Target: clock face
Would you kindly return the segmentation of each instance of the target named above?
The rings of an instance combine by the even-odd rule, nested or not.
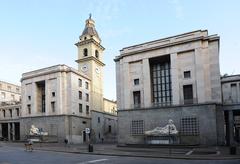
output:
[[[100,72],[100,68],[99,69],[97,66],[95,70],[98,75]]]
[[[88,66],[86,64],[82,66],[81,69],[83,72],[89,71],[88,70]]]

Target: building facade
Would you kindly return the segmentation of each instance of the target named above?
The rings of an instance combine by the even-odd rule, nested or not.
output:
[[[224,110],[225,118],[226,139],[227,144],[230,145],[238,143],[239,145],[240,141],[240,75],[229,75],[231,76],[226,75],[221,77],[222,91],[222,101]]]
[[[0,103],[3,102],[8,102],[12,101],[10,102],[16,101],[16,102],[20,101],[21,97],[21,87],[7,82],[1,81],[0,82]]]
[[[223,129],[224,121],[224,115],[221,104],[219,105],[222,101],[219,62],[219,36],[215,35],[208,35],[208,31],[199,30],[175,36],[144,43],[124,48],[120,51],[120,55],[115,58],[116,66],[116,70],[118,117],[119,134],[118,139],[118,144],[143,144],[145,140],[144,132],[166,124],[171,118],[179,131],[179,139],[180,144],[196,144],[209,145],[224,144],[224,133]]]
[[[21,87],[17,85],[2,81],[0,81],[0,129],[0,138],[3,140],[19,140],[20,138],[20,127],[19,118],[21,115],[21,102],[20,104],[21,98]]]
[[[95,28],[95,21],[90,17],[86,21],[85,29],[83,31],[76,45],[78,49],[78,58],[76,61],[78,64],[78,70],[62,64],[28,72],[22,74],[21,83],[22,89],[21,94],[22,98],[20,114],[18,114],[16,118],[9,117],[10,106],[4,107],[0,107],[0,111],[4,111],[4,116],[0,116],[0,125],[3,120],[4,122],[1,129],[3,136],[14,140],[12,136],[15,127],[17,136],[16,140],[25,140],[30,137],[29,132],[32,125],[33,125],[43,132],[47,132],[47,136],[43,137],[45,141],[63,142],[65,138],[71,143],[98,142],[116,142],[117,127],[116,104],[112,101],[108,100],[103,97],[103,66],[105,65],[103,62],[103,54],[104,48],[101,44],[101,40]],[[7,119],[9,121],[8,126],[4,124]]]

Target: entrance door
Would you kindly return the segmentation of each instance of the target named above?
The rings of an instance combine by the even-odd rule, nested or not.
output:
[[[6,139],[8,139],[8,123],[2,123],[2,137]]]
[[[18,122],[14,123],[15,125],[15,140],[20,140],[20,123],[16,123]]]

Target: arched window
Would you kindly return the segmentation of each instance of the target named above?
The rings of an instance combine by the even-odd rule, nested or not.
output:
[[[99,57],[99,53],[98,50],[95,50],[95,56],[98,60]]]
[[[86,47],[83,51],[84,56],[88,56],[88,51]]]

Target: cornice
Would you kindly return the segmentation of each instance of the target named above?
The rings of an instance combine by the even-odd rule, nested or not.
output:
[[[74,60],[78,63],[86,61],[93,60],[97,63],[102,66],[105,66],[105,64],[99,60],[92,56],[87,57],[82,59]]]
[[[97,46],[103,50],[105,50],[105,49],[102,45],[97,42],[92,38],[90,39],[89,39],[75,43],[77,44],[74,45],[79,46],[87,44],[92,43],[93,43]]]

